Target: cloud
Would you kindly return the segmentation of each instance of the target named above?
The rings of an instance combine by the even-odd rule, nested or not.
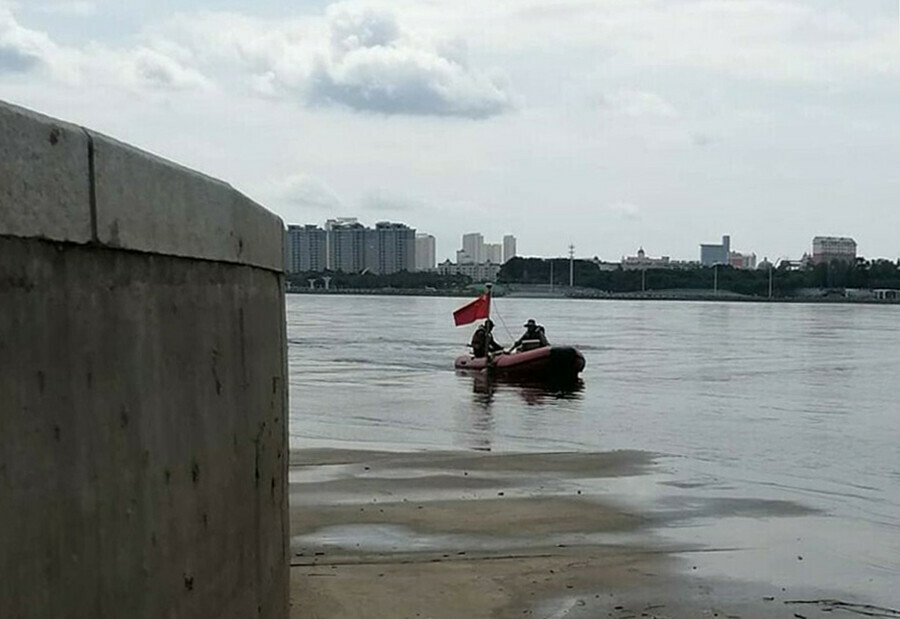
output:
[[[611,0],[562,4],[559,10],[535,10],[528,6],[540,3],[524,0],[508,10],[507,36],[493,44],[506,51],[531,46],[547,30],[566,33],[558,45],[567,50],[593,49],[603,54],[601,69],[605,75],[630,76],[649,67],[663,75],[666,69],[683,69],[754,81],[816,84],[857,80],[871,76],[897,75],[900,71],[897,50],[896,6],[892,15],[856,9],[857,2],[811,2],[807,0],[681,0],[642,2]]]
[[[657,94],[649,92],[625,90],[621,90],[610,94],[602,94],[595,98],[595,103],[602,109],[618,114],[634,118],[645,117],[672,118],[678,115],[674,106]]]
[[[121,60],[122,76],[128,78],[132,84],[153,88],[169,90],[180,90],[203,89],[211,87],[211,82],[201,73],[183,64],[174,58],[154,49],[144,47],[140,47],[124,55]]]
[[[297,101],[311,108],[332,107],[389,115],[446,116],[480,119],[502,114],[515,106],[508,80],[501,74],[477,69],[469,64],[467,44],[459,36],[435,39],[425,34],[425,29],[403,29],[394,12],[338,2],[317,15],[299,15],[277,22],[234,13],[206,12],[179,15],[148,33],[153,49],[187,50],[204,73],[263,97]]]
[[[72,16],[87,16],[96,14],[98,8],[96,3],[83,0],[75,0],[64,2],[58,2],[37,8],[40,12],[48,14],[54,14]]]
[[[52,53],[54,45],[50,39],[45,34],[28,29],[20,25],[10,9],[0,8],[0,72],[28,72],[41,66],[48,54]]]
[[[276,186],[272,196],[274,202],[285,205],[292,212],[303,209],[322,211],[334,211],[340,209],[341,201],[330,188],[317,179],[305,174],[297,174],[286,179]]]
[[[366,210],[378,213],[407,213],[423,209],[424,205],[417,201],[402,196],[389,194],[383,191],[377,191],[368,194],[362,199],[361,204],[362,208]]]
[[[0,72],[44,73],[52,81],[73,86],[119,86],[134,90],[185,90],[212,87],[212,82],[200,73],[169,53],[146,46],[119,49],[92,43],[83,47],[69,47],[58,44],[45,33],[22,26],[10,9],[0,8]]]
[[[607,209],[609,212],[625,220],[632,221],[638,221],[641,217],[641,211],[640,207],[632,203],[624,202],[617,202],[609,205]]]
[[[368,10],[356,12],[343,5],[332,5],[327,12],[330,29],[331,50],[319,57],[309,78],[306,95],[311,103],[321,105],[342,105],[355,110],[392,114],[454,116],[478,119],[500,114],[513,107],[512,97],[505,79],[475,70],[468,66],[464,46],[459,44],[436,45],[402,32],[393,14]]]

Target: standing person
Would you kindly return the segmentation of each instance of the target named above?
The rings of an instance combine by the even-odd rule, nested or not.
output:
[[[536,323],[534,319],[529,319],[524,326],[526,330],[522,337],[517,340],[514,345],[514,349],[529,350],[550,345],[544,331],[544,327]]]
[[[471,346],[473,350],[473,355],[476,359],[486,357],[488,352],[492,353],[503,350],[502,346],[496,343],[492,336],[493,323],[490,319],[486,319],[485,322],[478,327],[473,335],[471,342]]]

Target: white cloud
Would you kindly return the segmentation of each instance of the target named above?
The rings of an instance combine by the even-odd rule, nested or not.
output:
[[[324,15],[297,18],[276,23],[234,14],[215,14],[181,15],[153,33],[154,44],[158,47],[173,45],[192,50],[198,62],[224,75],[226,67],[233,76],[236,68],[244,83],[252,92],[268,97],[292,98],[313,106],[339,106],[355,110],[395,115],[451,116],[483,118],[503,113],[514,106],[508,80],[501,75],[476,69],[468,64],[466,43],[458,38],[433,39],[423,34],[402,29],[394,13],[341,3],[329,6]]]
[[[95,14],[98,8],[96,3],[84,0],[72,0],[74,1],[58,2],[39,7],[38,10],[43,13],[64,15],[71,16],[87,16]]]
[[[201,74],[173,56],[157,49],[144,46],[122,49],[95,44],[79,47],[67,47],[54,42],[48,34],[22,26],[11,10],[0,8],[0,72],[9,71],[39,73],[55,82],[81,87],[87,85],[116,86],[134,90],[182,90],[211,87],[211,82]]]
[[[627,202],[616,202],[609,205],[607,209],[609,212],[625,220],[636,221],[641,218],[641,210],[639,206],[635,204]]]
[[[896,5],[892,17],[872,16],[870,12],[853,10],[856,2],[833,2],[830,9],[824,3],[805,0],[615,0],[570,3],[551,10],[540,9],[541,0],[497,4],[492,19],[505,21],[505,36],[485,43],[510,54],[534,47],[548,31],[565,33],[564,37],[554,38],[549,53],[594,51],[601,61],[597,70],[605,75],[628,76],[646,69],[704,71],[733,78],[778,82],[825,83],[857,80],[866,76],[900,75],[900,57],[897,53]]]
[[[20,72],[29,71],[40,67],[55,50],[55,46],[46,34],[31,30],[20,25],[11,10],[0,7],[0,72],[9,71]]]
[[[672,118],[678,115],[674,106],[657,94],[643,91],[620,90],[609,94],[602,94],[595,98],[596,104],[602,109],[618,114],[634,118],[649,117]]]
[[[199,72],[181,63],[174,58],[151,48],[140,47],[122,56],[119,61],[122,78],[127,80],[134,85],[167,90],[180,90],[203,89],[211,87],[210,81]]]
[[[464,44],[456,42],[436,44],[402,31],[393,14],[368,10],[354,10],[343,4],[330,6],[327,12],[331,44],[330,50],[320,55],[310,76],[306,90],[309,100],[316,104],[338,104],[357,110],[393,114],[452,116],[483,118],[500,114],[512,107],[512,96],[504,78],[475,70],[467,64]]]

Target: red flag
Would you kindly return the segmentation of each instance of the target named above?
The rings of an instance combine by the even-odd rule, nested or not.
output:
[[[485,293],[473,301],[462,307],[454,311],[453,315],[456,327],[472,323],[480,319],[488,318],[490,309],[490,298],[489,293]]]

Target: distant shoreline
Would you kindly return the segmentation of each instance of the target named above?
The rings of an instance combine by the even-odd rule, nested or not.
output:
[[[495,293],[498,298],[599,300],[711,302],[756,303],[880,305],[900,305],[900,299],[847,298],[838,296],[818,297],[781,297],[771,298],[741,295],[729,292],[713,293],[694,292],[680,293],[610,293],[581,289],[561,293],[515,290]],[[467,290],[453,290],[431,291],[416,289],[337,289],[327,290],[321,289],[309,290],[287,290],[288,295],[355,296],[391,296],[459,298],[472,296],[474,292]]]

